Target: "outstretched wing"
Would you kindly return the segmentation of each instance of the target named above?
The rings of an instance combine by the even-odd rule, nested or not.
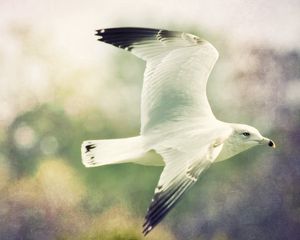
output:
[[[191,34],[173,31],[143,28],[112,28],[106,29],[98,30],[96,35],[100,36],[99,40],[127,50],[139,57],[147,61],[146,68],[144,75],[144,81],[142,93],[141,120],[141,130],[142,134],[154,128],[173,122],[184,121],[188,119],[201,117],[207,119],[214,119],[206,94],[206,84],[210,73],[218,57],[218,52],[210,43]]]
[[[212,162],[216,159],[224,144],[220,144],[213,144],[207,145],[201,149],[196,156],[196,157],[186,153],[173,149],[165,149],[159,152],[163,157],[166,163],[166,165],[162,173],[158,184],[155,190],[155,194],[153,198],[145,218],[145,222],[143,226],[143,232],[145,236],[162,220],[181,198],[186,191],[195,183],[202,172],[209,167]]]

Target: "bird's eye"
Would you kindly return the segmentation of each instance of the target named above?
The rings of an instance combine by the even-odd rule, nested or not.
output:
[[[250,134],[249,132],[243,132],[242,135],[247,137],[251,135]]]

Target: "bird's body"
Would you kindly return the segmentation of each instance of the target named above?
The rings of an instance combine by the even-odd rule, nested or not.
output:
[[[83,164],[88,167],[131,162],[147,165],[163,165],[164,169],[160,177],[154,196],[147,213],[143,234],[148,234],[163,218],[182,196],[184,192],[196,182],[200,174],[213,163],[227,159],[258,144],[265,144],[275,147],[273,141],[263,137],[255,128],[242,124],[227,123],[216,119],[210,107],[206,94],[206,86],[209,75],[218,57],[218,51],[208,42],[194,35],[180,32],[141,28],[113,28],[98,30],[96,35],[100,37],[99,40],[129,51],[147,62],[144,77],[141,106],[141,130],[139,136],[121,139],[101,140],[90,140],[82,143],[82,154]],[[153,149],[162,156],[163,160],[152,160],[148,162],[138,157]]]

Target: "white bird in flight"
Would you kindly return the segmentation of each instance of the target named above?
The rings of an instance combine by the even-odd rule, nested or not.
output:
[[[264,137],[253,127],[243,124],[229,123],[218,120],[213,114],[206,95],[206,86],[209,75],[219,55],[214,46],[205,40],[194,35],[182,32],[144,28],[110,28],[98,30],[96,35],[100,37],[98,40],[126,50],[146,61],[141,101],[141,127],[139,136],[127,138],[103,140],[92,140],[84,141],[81,147],[83,164],[87,167],[92,167],[130,162],[147,165],[164,166],[143,225],[143,232],[145,236],[159,223],[181,198],[184,193],[196,182],[200,174],[213,163],[225,160],[239,153],[257,145],[275,146],[273,141]],[[163,160],[154,160],[146,163],[144,159],[138,158],[150,150],[154,150],[162,156]]]

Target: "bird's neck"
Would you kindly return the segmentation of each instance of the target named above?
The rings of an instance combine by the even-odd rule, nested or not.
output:
[[[234,134],[231,134],[225,141],[222,149],[219,155],[216,160],[216,162],[223,161],[228,159],[252,147],[250,145],[242,144],[240,143],[242,142],[237,141],[236,136],[235,138]]]

